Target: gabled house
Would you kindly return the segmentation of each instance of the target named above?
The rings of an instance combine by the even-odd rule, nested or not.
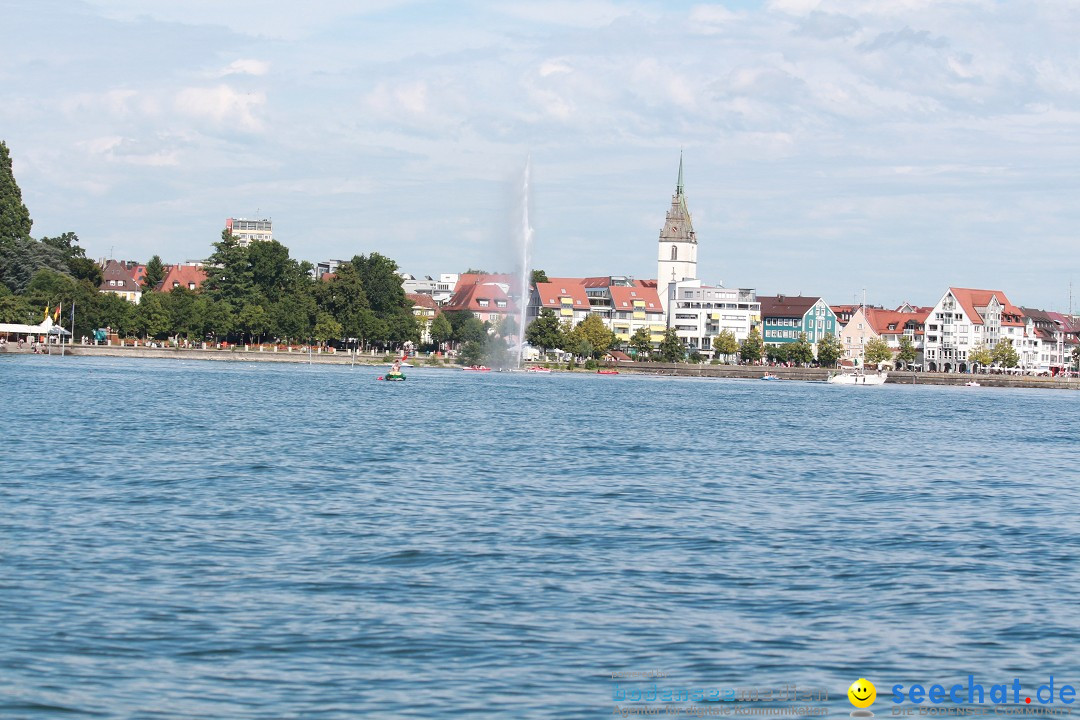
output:
[[[907,336],[918,353],[913,363],[922,365],[921,353],[923,344],[925,319],[929,313],[929,308],[924,312],[889,310],[873,307],[862,307],[857,309],[843,329],[840,336],[845,358],[856,360],[861,364],[865,361],[865,344],[874,338],[882,339],[895,352],[899,350],[902,338]]]
[[[1019,355],[1022,369],[1033,364],[1035,339],[1026,335],[1027,325],[1022,311],[1011,303],[1003,291],[950,287],[931,310],[925,322],[925,334],[924,353],[926,370],[968,372],[971,368],[967,353],[982,345],[992,349],[1002,340],[1009,339]]]
[[[160,292],[167,292],[179,287],[192,291],[198,290],[201,285],[206,279],[207,275],[200,264],[171,265],[161,283],[155,289]]]
[[[412,304],[412,311],[420,331],[421,343],[428,344],[432,342],[430,331],[431,325],[434,319],[440,311],[438,304],[430,294],[414,293],[406,293],[406,297]]]
[[[836,336],[839,332],[839,324],[835,314],[828,304],[820,297],[776,295],[778,296],[757,296],[760,305],[763,341],[767,344],[778,345],[797,341],[801,334],[805,334],[808,341],[816,347],[816,343],[827,334]]]
[[[530,304],[528,310],[529,321],[537,317],[542,309],[551,309],[561,322],[567,322],[574,327],[590,314],[591,306],[590,299],[581,280],[574,278],[550,278],[548,282],[539,282],[534,284],[531,290]]]
[[[135,280],[130,271],[123,263],[110,259],[102,265],[102,281],[98,291],[114,294],[136,304],[140,301],[142,294],[142,288]]]
[[[458,283],[458,289],[442,309],[446,312],[469,310],[480,320],[494,325],[506,317],[516,315],[516,307],[508,294],[505,284],[479,281],[471,284]]]

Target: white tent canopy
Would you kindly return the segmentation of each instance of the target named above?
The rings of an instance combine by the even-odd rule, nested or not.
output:
[[[47,318],[45,321],[38,325],[32,325],[8,323],[0,323],[0,334],[24,334],[28,335],[47,334],[53,334],[70,335],[70,333],[59,326],[55,326],[51,318]]]

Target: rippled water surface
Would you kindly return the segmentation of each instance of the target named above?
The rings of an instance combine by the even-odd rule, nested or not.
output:
[[[878,683],[878,716],[890,713],[885,698],[892,683],[965,682],[970,672],[990,682],[1080,681],[1080,571],[1077,563],[1080,396],[1064,391],[921,387],[843,388],[821,384],[582,375],[478,374],[415,368],[405,383],[376,383],[382,368],[0,356],[0,717],[99,718],[612,717],[614,671],[663,670],[668,686],[824,686],[834,715],[847,715],[846,686],[861,676]]]

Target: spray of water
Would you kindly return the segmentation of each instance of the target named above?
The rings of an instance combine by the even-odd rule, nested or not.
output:
[[[520,267],[519,286],[519,301],[517,351],[517,366],[520,370],[523,363],[523,357],[527,316],[527,309],[530,296],[531,262],[531,255],[533,236],[533,229],[530,223],[529,211],[530,203],[531,156],[527,157],[523,175],[521,205],[521,220],[517,238],[519,254],[518,262]]]

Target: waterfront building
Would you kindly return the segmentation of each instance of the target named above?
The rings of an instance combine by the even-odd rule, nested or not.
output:
[[[852,304],[848,305],[829,305],[837,320],[838,325],[841,329],[848,324],[854,314],[861,306],[857,304]]]
[[[412,274],[401,272],[403,288],[407,294],[411,293],[428,295],[433,298],[436,303],[440,305],[448,301],[453,295],[459,276],[455,273],[445,273],[440,275],[437,280],[428,275],[418,278]]]
[[[1032,308],[1020,307],[1025,319],[1025,335],[1035,341],[1029,368],[1036,372],[1056,375],[1072,365],[1072,354],[1077,345],[1077,333],[1080,329],[1071,317],[1064,314]]]
[[[918,352],[914,364],[921,365],[925,322],[931,308],[913,310],[905,312],[899,310],[887,310],[876,307],[864,307],[856,306],[855,312],[840,331],[840,336],[845,358],[858,361],[861,366],[865,361],[864,351],[866,343],[875,338],[884,340],[894,353],[899,350],[901,339],[906,336]]]
[[[618,343],[624,346],[637,331],[643,328],[647,330],[653,347],[657,348],[662,340],[666,329],[666,322],[662,304],[655,287],[644,284],[635,283],[630,285],[614,284],[607,287],[612,309],[608,327],[614,332]]]
[[[453,295],[442,308],[446,312],[468,310],[482,321],[496,324],[508,316],[516,317],[517,305],[511,294],[511,290],[516,280],[510,274],[462,274],[458,278]]]
[[[708,357],[713,357],[712,338],[725,330],[732,332],[739,341],[745,340],[753,327],[759,326],[762,319],[762,307],[753,289],[741,289],[707,286],[697,279],[687,279],[668,285],[666,325],[674,329],[689,352],[697,352]]]
[[[412,304],[412,312],[416,318],[418,327],[420,331],[420,340],[422,344],[428,344],[432,342],[430,331],[431,325],[439,310],[438,304],[434,300],[431,295],[418,293],[406,293],[406,297]]]
[[[241,246],[245,247],[254,241],[268,241],[273,240],[272,221],[269,219],[253,220],[242,218],[227,218],[225,229],[229,231]]]
[[[160,284],[155,289],[160,292],[168,292],[175,288],[182,287],[192,291],[198,290],[205,279],[207,275],[201,263],[187,263],[167,266],[167,273]]]
[[[534,284],[531,290],[530,304],[527,310],[527,322],[538,316],[541,309],[546,308],[552,310],[561,322],[568,323],[572,327],[584,320],[590,314],[591,308],[590,299],[581,280],[572,278],[550,278],[548,282],[539,282]]]
[[[657,287],[664,314],[668,312],[667,302],[669,297],[668,286],[672,283],[697,278],[697,240],[684,192],[683,175],[683,160],[680,152],[680,159],[676,191],[659,237],[658,252]]]
[[[102,282],[99,287],[99,291],[115,294],[137,305],[142,295],[142,287],[138,284],[125,264],[111,259],[102,264]]]
[[[1022,370],[1034,363],[1034,339],[1026,336],[1027,325],[1022,311],[1011,303],[1002,291],[950,287],[930,312],[926,320],[924,351],[926,370],[969,372],[968,353],[981,345],[993,349],[1001,340],[1010,339],[1019,356]]]
[[[779,345],[797,341],[801,334],[805,334],[807,340],[816,348],[817,342],[827,334],[839,335],[839,325],[835,313],[821,297],[777,295],[775,296],[759,296],[762,325],[762,339],[767,344]]]

